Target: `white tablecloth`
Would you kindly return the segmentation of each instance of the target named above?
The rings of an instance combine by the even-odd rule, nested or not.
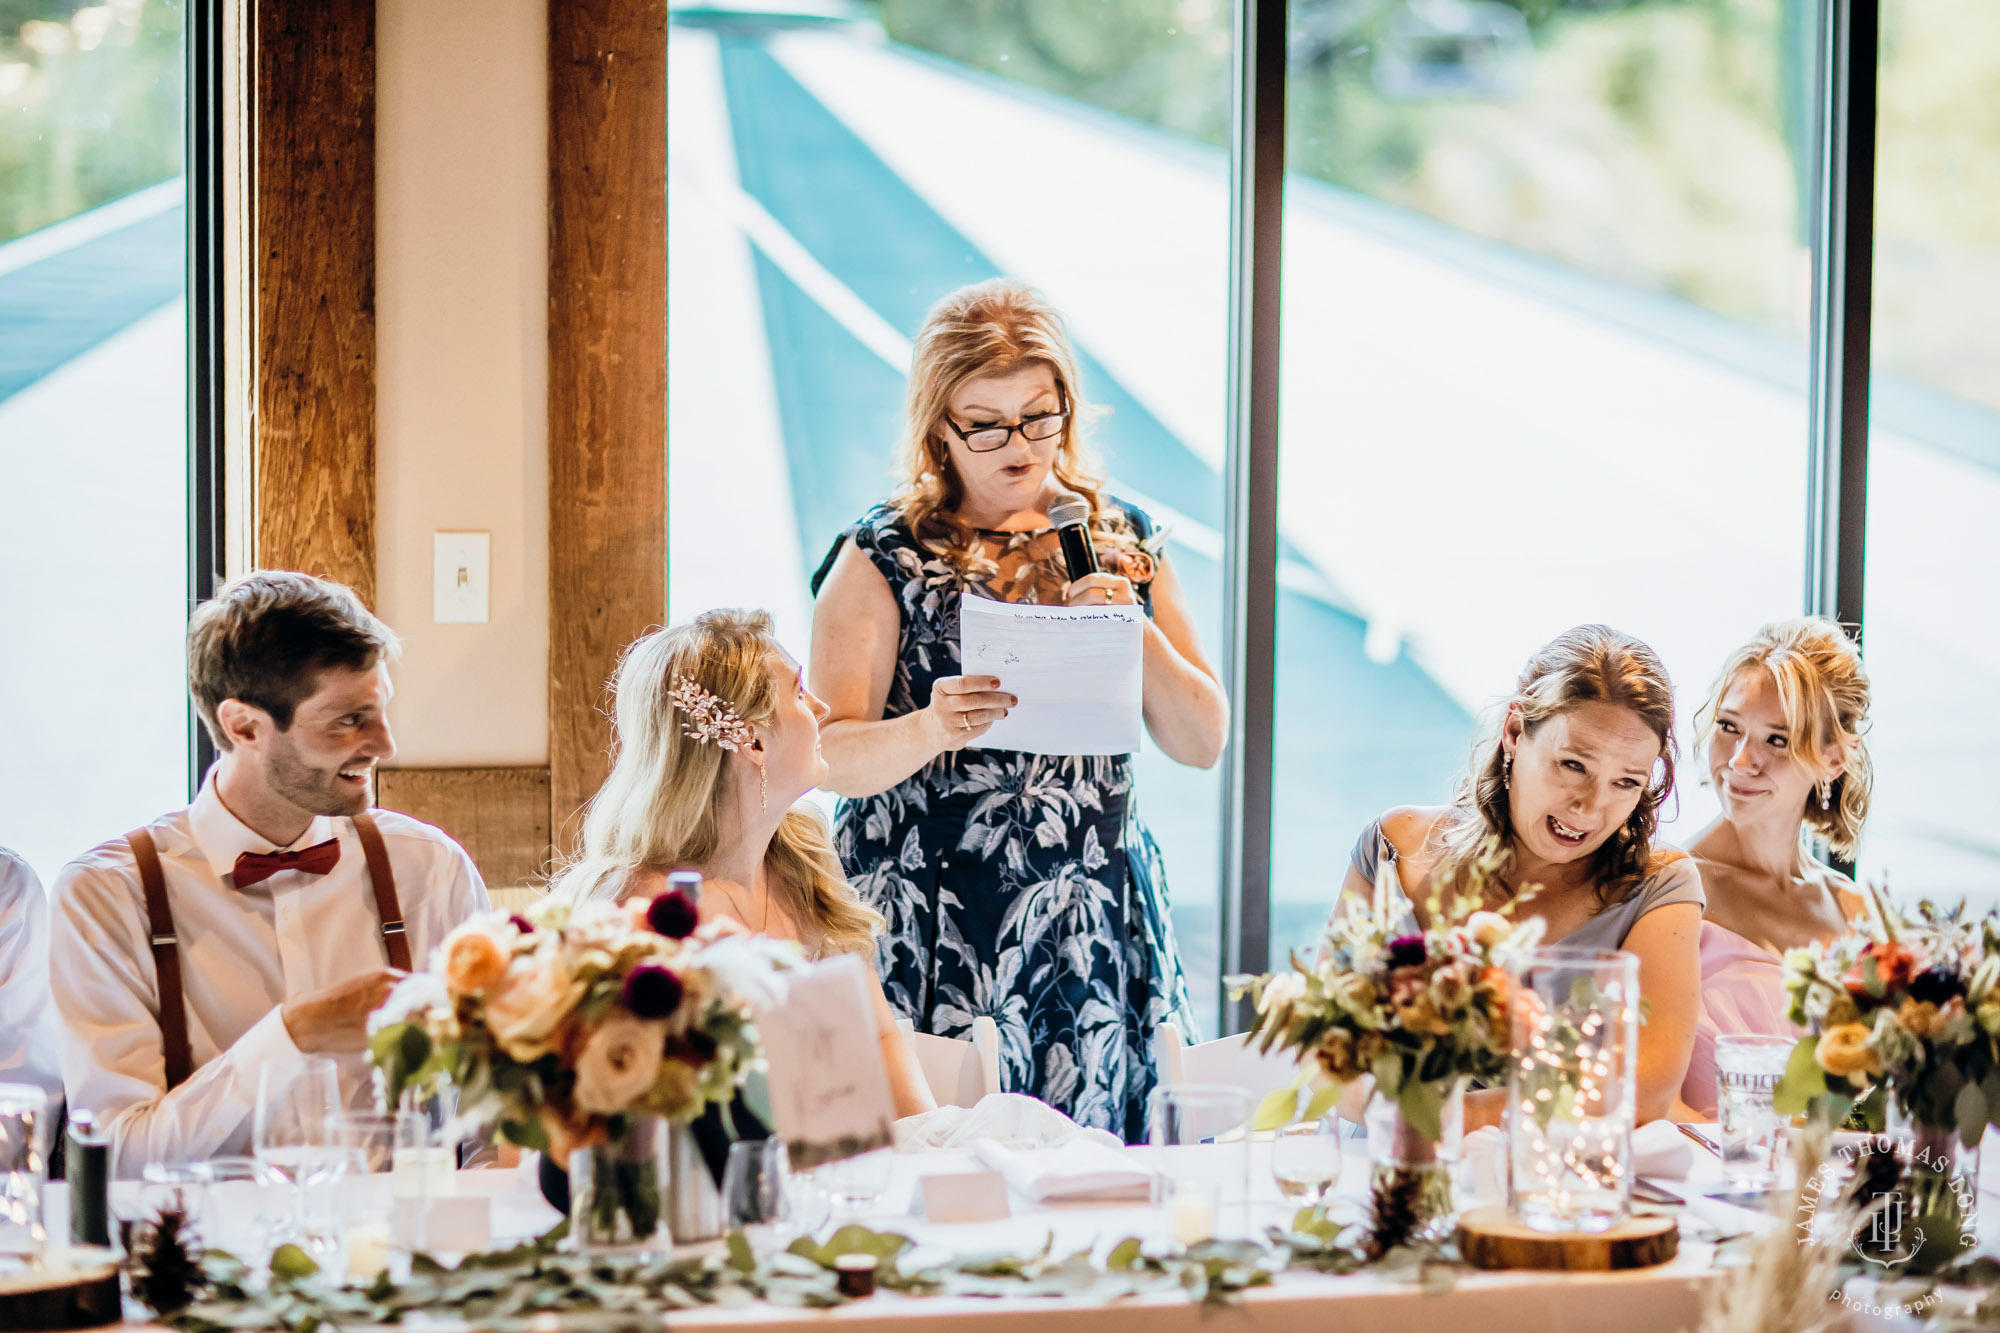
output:
[[[1110,1304],[1062,1299],[907,1298],[889,1292],[834,1310],[804,1311],[767,1306],[675,1312],[674,1327],[754,1326],[763,1333],[785,1333],[864,1321],[926,1329],[942,1318],[979,1333],[1103,1333],[1254,1328],[1263,1333],[1438,1329],[1464,1333],[1567,1333],[1614,1329],[1619,1333],[1695,1329],[1705,1287],[1717,1279],[1709,1244],[1684,1234],[1677,1259],[1654,1269],[1609,1274],[1458,1273],[1448,1291],[1424,1293],[1413,1281],[1365,1273],[1339,1277],[1297,1272],[1278,1273],[1272,1286],[1246,1292],[1238,1309],[1203,1308],[1177,1292]],[[899,1155],[882,1208],[854,1220],[910,1236],[919,1246],[906,1263],[951,1253],[1030,1252],[1052,1233],[1057,1253],[1108,1247],[1129,1235],[1151,1240],[1163,1234],[1157,1210],[1142,1204],[1039,1206],[1015,1195],[1012,1218],[989,1223],[933,1224],[923,1217],[918,1182],[922,1174],[983,1169],[969,1152]],[[523,1168],[460,1173],[461,1188],[492,1196],[495,1247],[542,1233],[560,1219],[538,1194],[532,1157]],[[1254,1143],[1247,1150],[1247,1197],[1224,1183],[1225,1206],[1218,1225],[1223,1235],[1257,1234],[1292,1215],[1268,1174],[1268,1148]],[[1175,1170],[1231,1179],[1244,1148],[1171,1149]],[[1349,1140],[1336,1198],[1357,1212],[1368,1194],[1364,1145]],[[1686,1179],[1656,1182],[1686,1198],[1719,1181],[1718,1163],[1699,1152]],[[1988,1135],[1981,1195],[1989,1214],[2000,1208],[2000,1136]],[[1750,1223],[1751,1216],[1714,1203],[1695,1211],[1724,1225]],[[1144,1160],[1158,1161],[1151,1149],[1127,1149]],[[1871,1320],[1875,1333],[1895,1326]]]

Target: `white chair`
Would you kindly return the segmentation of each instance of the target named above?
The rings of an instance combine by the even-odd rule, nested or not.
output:
[[[909,1039],[931,1093],[940,1106],[971,1107],[986,1095],[1000,1092],[1000,1041],[996,1023],[989,1016],[975,1017],[970,1041],[914,1032],[910,1019],[898,1018],[897,1025]]]
[[[1296,1057],[1277,1050],[1265,1053],[1246,1043],[1242,1034],[1230,1036],[1188,1047],[1176,1023],[1161,1023],[1155,1032],[1154,1051],[1160,1086],[1217,1085],[1238,1087],[1249,1095],[1249,1110],[1253,1115],[1265,1096],[1290,1084],[1297,1075]],[[1202,1126],[1211,1134],[1224,1134],[1235,1125]]]

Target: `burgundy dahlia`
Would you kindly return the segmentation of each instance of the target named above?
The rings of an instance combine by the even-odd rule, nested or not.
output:
[[[654,898],[647,911],[647,922],[652,929],[668,938],[681,939],[692,934],[698,923],[698,910],[694,902],[681,890],[673,890]]]
[[[641,963],[628,974],[621,996],[623,1006],[640,1019],[651,1020],[668,1018],[679,1006],[685,994],[684,984],[676,973],[664,966],[654,963]]]
[[[1388,945],[1388,962],[1393,967],[1422,965],[1426,957],[1426,947],[1424,937],[1420,934],[1411,934],[1392,939]]]

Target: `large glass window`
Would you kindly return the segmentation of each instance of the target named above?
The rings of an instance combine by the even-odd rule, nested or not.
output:
[[[670,608],[677,619],[712,605],[761,604],[775,611],[783,638],[803,657],[812,615],[807,579],[844,528],[887,494],[912,336],[936,299],[965,283],[1004,273],[1036,285],[1070,318],[1091,399],[1111,409],[1094,438],[1110,469],[1110,487],[1172,530],[1170,547],[1211,658],[1221,651],[1220,526],[1227,321],[1228,176],[1221,141],[1229,113],[1230,7],[1218,0],[1068,0],[940,6],[921,0],[888,0],[872,18],[813,23],[691,5],[674,9],[670,36]],[[1149,749],[1138,762],[1142,808],[1166,856],[1176,931],[1199,1015],[1217,1012],[1219,775],[1182,768]],[[717,497],[779,496],[784,522],[746,533],[742,507]]]
[[[0,489],[7,515],[0,527],[0,604],[8,629],[0,670],[0,842],[22,853],[46,880],[81,850],[186,800],[189,762],[182,649],[187,569],[183,137],[183,6],[156,0],[78,6],[73,0],[13,0],[0,6]]]
[[[1886,877],[1900,896],[1952,902],[1967,895],[1979,909],[2000,902],[2000,838],[1991,831],[2000,788],[1993,757],[2000,749],[2000,635],[2000,542],[1993,519],[2000,500],[2000,214],[2000,9],[1970,0],[1884,0],[1881,11],[1873,342],[1864,649],[1874,688],[1875,799],[1861,854],[1864,873]]]
[[[1446,802],[1484,708],[1508,690],[1529,652],[1568,626],[1599,620],[1641,637],[1662,653],[1689,716],[1728,650],[1767,619],[1797,613],[1801,597],[1810,259],[1807,0],[1741,0],[1730,4],[1424,0],[1378,4],[1293,0],[1290,24],[1280,519],[1284,546],[1279,623],[1272,955],[1308,945],[1326,916],[1354,836],[1388,806]],[[1693,832],[1715,807],[1688,763],[1669,837]]]

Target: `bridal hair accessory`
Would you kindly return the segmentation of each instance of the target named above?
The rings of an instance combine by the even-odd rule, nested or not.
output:
[[[726,751],[746,750],[754,738],[754,730],[742,720],[734,708],[687,676],[675,676],[669,694],[670,701],[688,714],[683,726],[683,735],[700,743],[712,743]]]
[[[764,755],[750,750],[755,737],[753,728],[742,720],[734,708],[687,676],[675,676],[669,692],[670,701],[688,714],[682,729],[684,736],[699,743],[712,743],[726,751],[742,751],[749,755],[759,770],[760,794],[760,809],[768,811],[768,777]]]

